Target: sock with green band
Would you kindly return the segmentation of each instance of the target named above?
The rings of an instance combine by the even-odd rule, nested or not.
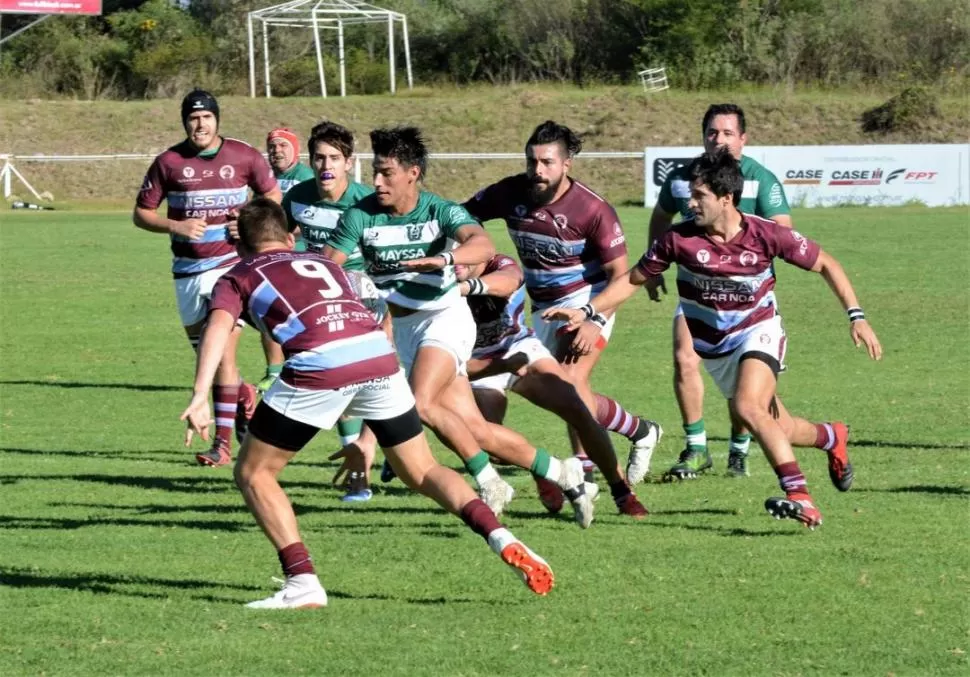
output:
[[[491,464],[487,453],[483,451],[479,451],[476,455],[471,458],[464,461],[465,466],[467,470],[473,477],[479,487],[488,482],[499,477],[498,473]]]
[[[271,364],[267,366],[266,373],[269,376],[279,376],[283,368],[283,363],[276,364]]]
[[[535,457],[530,467],[530,470],[534,476],[547,479],[555,482],[559,481],[562,470],[562,463],[559,459],[552,456],[545,449],[537,448]]]
[[[339,437],[341,445],[345,446],[357,440],[360,434],[363,424],[362,419],[356,418],[342,419],[338,420],[337,427]]]
[[[743,434],[736,433],[732,431],[730,442],[729,453],[736,454],[747,455],[748,453],[751,439],[751,435],[747,433]]]
[[[686,444],[689,451],[704,452],[707,447],[707,438],[703,418],[697,421],[683,426],[686,438]]]

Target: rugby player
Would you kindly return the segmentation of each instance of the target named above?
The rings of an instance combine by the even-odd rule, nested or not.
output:
[[[631,296],[639,285],[657,284],[657,276],[675,262],[678,266],[677,286],[681,302],[704,310],[685,317],[695,347],[706,369],[728,401],[733,420],[751,430],[775,472],[785,496],[768,498],[764,506],[773,517],[795,519],[812,529],[822,523],[822,516],[809,491],[791,447],[821,446],[823,440],[835,443],[827,450],[830,479],[839,491],[848,491],[854,476],[845,445],[836,443],[831,426],[811,423],[788,413],[776,393],[776,377],[782,370],[787,341],[774,294],[775,279],[772,262],[775,257],[822,276],[848,313],[850,338],[857,347],[864,344],[871,359],[881,360],[882,349],[859,304],[852,286],[841,265],[817,244],[789,228],[738,210],[744,183],[738,161],[724,148],[695,159],[688,168],[691,195],[688,205],[693,217],[672,227],[659,238],[627,275],[614,281],[582,309],[556,308],[545,311],[547,317],[577,325],[596,313],[615,308]]]
[[[585,448],[596,450],[593,455],[598,458],[614,457],[611,467],[616,467],[615,454],[608,433],[595,419],[568,378],[563,368],[525,323],[524,311],[526,296],[523,271],[513,258],[497,253],[489,262],[472,266],[456,266],[456,274],[462,294],[466,297],[477,327],[476,341],[468,368],[476,403],[487,421],[500,424],[505,420],[508,390],[516,392],[538,406],[557,415],[575,429]],[[540,500],[550,512],[558,513],[563,505],[563,492],[555,483],[535,475]],[[631,506],[624,512],[639,517],[648,514],[631,491],[625,499]],[[594,484],[587,483],[587,492],[599,493]]]
[[[299,161],[299,140],[293,131],[284,127],[271,130],[268,134],[266,141],[267,157],[283,196],[297,183],[313,178],[313,171],[306,165]],[[265,375],[256,385],[258,392],[265,392],[280,373],[284,358],[281,348],[263,333],[261,339],[267,366]]]
[[[482,264],[495,254],[495,247],[479,223],[461,206],[420,188],[426,170],[427,150],[420,130],[411,126],[371,131],[375,193],[345,211],[324,249],[324,255],[342,265],[357,248],[361,251],[371,277],[385,297],[392,320],[394,341],[413,390],[421,420],[460,456],[478,485],[484,501],[499,515],[515,493],[491,465],[486,449],[500,459],[532,470],[568,489],[578,523],[585,528],[592,519],[593,503],[586,493],[581,463],[561,462],[542,449],[535,448],[517,433],[485,421],[477,408],[467,378],[466,365],[474,345],[476,329],[471,313],[457,286],[453,266]]]
[[[743,152],[747,140],[745,113],[738,105],[728,103],[710,105],[702,121],[703,144],[707,153],[721,147],[726,148],[739,162],[745,184],[738,209],[742,212],[773,220],[781,226],[792,227],[790,211],[783,187],[773,173]],[[685,479],[694,477],[714,466],[708,448],[703,413],[704,384],[700,374],[700,358],[694,349],[685,315],[701,313],[690,305],[683,307],[678,304],[673,321],[674,388],[681,414],[686,443],[677,463],[664,475],[669,479]],[[675,215],[688,220],[692,215],[688,206],[690,195],[690,182],[684,165],[670,172],[664,181],[650,220],[648,248],[669,228]],[[751,436],[747,430],[732,423],[727,469],[729,476],[742,477],[749,475],[747,461]],[[842,423],[832,423],[832,428],[838,443],[845,444],[848,433],[847,427]],[[660,291],[667,292],[662,277],[658,277],[656,286],[649,287],[651,300],[660,301]]]
[[[562,363],[565,372],[601,425],[630,439],[631,450],[627,467],[627,479],[632,486],[641,481],[649,471],[650,457],[663,432],[657,423],[629,414],[617,401],[592,392],[589,377],[607,343],[615,320],[612,312],[597,316],[567,334],[562,323],[543,320],[541,310],[556,305],[582,306],[611,280],[626,274],[627,254],[624,234],[615,210],[601,197],[580,182],[568,176],[572,161],[582,148],[581,140],[567,127],[548,120],[537,127],[526,143],[526,173],[507,177],[484,189],[464,205],[478,220],[503,219],[524,267],[526,289],[532,301],[533,326],[542,344]],[[592,459],[605,474],[621,511],[629,490],[620,472],[614,469],[616,457]],[[574,451],[583,453],[582,444],[573,436]]]
[[[199,355],[192,398],[181,419],[187,420],[186,445],[196,433],[206,438],[211,420],[207,392],[237,320],[243,316],[253,325],[275,337],[288,357],[283,371],[257,407],[235,468],[235,480],[252,514],[277,551],[285,578],[283,588],[271,597],[247,604],[252,608],[272,609],[326,606],[327,596],[300,535],[292,506],[277,479],[284,466],[322,429],[329,429],[346,410],[365,418],[403,482],[461,518],[515,571],[532,591],[543,596],[553,588],[554,576],[546,562],[510,533],[456,472],[435,463],[412,396],[389,339],[353,291],[348,280],[337,265],[316,253],[291,251],[295,242],[279,204],[258,198],[242,209],[239,218],[240,250],[247,257],[216,283]]]
[[[133,217],[136,226],[150,232],[170,235],[173,258],[172,269],[179,315],[193,349],[197,348],[207,311],[207,303],[215,282],[239,260],[234,244],[237,226],[232,214],[249,200],[249,191],[279,202],[281,194],[273,173],[262,154],[247,143],[219,135],[220,110],[217,100],[207,91],[193,90],[182,100],[181,113],[186,139],[157,156],[148,171],[136,201]],[[230,463],[233,427],[241,441],[246,423],[256,407],[256,389],[240,379],[235,356],[239,331],[232,334],[222,362],[215,374],[212,394],[217,414],[215,434],[211,451],[195,456],[201,465],[218,466]],[[157,211],[163,200],[167,201],[167,211],[164,217]]]
[[[343,212],[360,199],[373,193],[373,189],[350,179],[354,162],[355,142],[353,132],[336,123],[325,121],[313,126],[307,144],[312,170],[310,178],[295,185],[284,197],[282,203],[290,229],[297,237],[297,250],[305,249],[319,253]],[[344,499],[348,501],[368,501],[372,495],[369,486],[369,468],[376,454],[376,439],[370,431],[362,427],[361,419],[342,417],[337,424],[338,435],[342,449],[353,442],[364,455],[363,473],[354,472],[348,475],[348,489]],[[364,271],[365,265],[358,249],[350,255],[342,267],[346,270]]]

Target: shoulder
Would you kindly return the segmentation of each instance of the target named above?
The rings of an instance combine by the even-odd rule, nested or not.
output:
[[[356,202],[366,197],[374,194],[374,190],[373,187],[357,182],[351,182],[348,187],[347,193],[354,202]]]
[[[244,141],[229,137],[224,137],[223,147],[222,150],[227,151],[235,157],[257,158],[264,159],[263,154],[253,146]]]
[[[484,273],[486,274],[500,270],[510,270],[521,271],[520,267],[517,261],[513,258],[504,254],[496,254],[486,265]]]
[[[525,173],[507,176],[496,182],[487,186],[476,193],[472,200],[481,200],[487,197],[493,198],[501,196],[514,196],[522,193],[528,188],[528,180]]]
[[[295,168],[296,178],[302,180],[313,180],[315,176],[313,169],[300,161]]]
[[[777,182],[777,177],[766,167],[748,156],[742,156],[740,164],[743,178],[757,180],[762,183],[767,182]]]
[[[577,179],[572,179],[572,184],[569,192],[573,193],[573,198],[589,202],[594,205],[597,210],[603,206],[612,209],[606,199],[601,196],[585,184]]]

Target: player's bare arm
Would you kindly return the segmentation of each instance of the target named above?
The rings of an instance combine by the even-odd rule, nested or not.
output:
[[[136,206],[133,215],[133,221],[136,226],[149,232],[164,234],[175,234],[194,240],[198,240],[204,235],[207,224],[203,219],[194,218],[181,221],[172,220],[162,216],[154,210]]]
[[[235,320],[230,313],[219,309],[211,311],[199,346],[193,394],[191,401],[179,419],[187,422],[185,444],[189,447],[194,433],[199,434],[203,440],[208,441],[208,427],[212,421],[209,405],[209,394],[217,368],[222,358],[231,334],[235,326]]]
[[[774,221],[779,225],[787,228],[792,229],[793,227],[793,222],[790,214],[778,214],[770,218]]]
[[[475,224],[466,224],[458,228],[455,233],[459,246],[452,250],[436,256],[419,258],[400,262],[400,269],[421,272],[441,269],[449,265],[476,265],[490,260],[495,254],[495,249],[494,245],[482,226]]]
[[[608,311],[613,311],[634,294],[637,288],[647,283],[647,279],[636,265],[624,275],[615,279],[587,305],[581,308],[571,308],[555,307],[543,311],[542,318],[551,321],[558,320],[567,322],[570,329],[578,327],[594,315]]]
[[[501,298],[509,298],[523,283],[523,275],[515,268],[497,270],[482,276],[464,280],[459,283],[459,288],[463,297],[472,294],[493,296]]]
[[[570,347],[573,356],[586,355],[591,352],[608,320],[615,313],[615,307],[592,314],[576,328]],[[602,264],[611,285],[614,280],[622,279],[627,277],[628,260],[625,254]]]
[[[666,212],[656,203],[652,211],[649,224],[647,249],[653,246],[654,242],[662,236],[669,229],[672,224],[675,214]],[[667,291],[663,276],[658,274],[654,283],[646,286],[647,291],[651,300],[657,302],[661,300],[660,292],[666,295]]]
[[[338,265],[343,266],[349,256],[341,251],[330,245],[326,245],[322,251],[322,256],[329,259]]]
[[[277,187],[264,194],[257,194],[257,197],[263,197],[279,204],[283,201],[282,200],[283,194],[279,187]]]
[[[866,320],[854,290],[840,263],[822,249],[811,271],[820,273],[842,304],[844,310],[849,314],[850,322],[850,335],[855,346],[858,347],[864,344],[871,359],[880,360],[882,355],[882,347],[876,335]]]

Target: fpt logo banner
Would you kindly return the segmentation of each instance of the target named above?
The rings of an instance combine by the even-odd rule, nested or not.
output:
[[[69,14],[98,15],[102,14],[102,0],[0,0],[0,13],[51,14]]]
[[[884,206],[919,203],[929,206],[941,206],[970,204],[970,147],[966,144],[915,144],[909,145],[835,146],[747,146],[744,155],[760,164],[778,179],[774,187],[783,190],[791,207],[839,206],[849,204]],[[651,208],[656,204],[661,188],[672,172],[704,151],[700,146],[686,147],[646,148],[645,153],[645,206]],[[766,192],[762,200],[769,204],[773,196]]]

